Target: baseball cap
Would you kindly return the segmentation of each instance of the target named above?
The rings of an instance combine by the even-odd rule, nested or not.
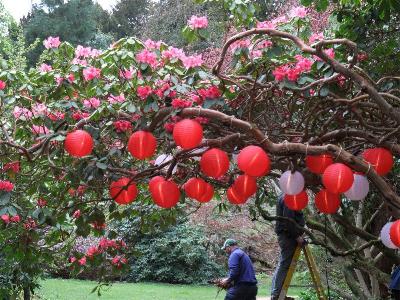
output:
[[[227,247],[237,245],[237,241],[233,239],[227,239],[224,243],[222,248],[221,249],[221,250],[225,250]]]

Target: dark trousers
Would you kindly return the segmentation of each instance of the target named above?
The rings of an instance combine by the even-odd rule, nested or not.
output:
[[[225,300],[256,300],[256,296],[258,291],[258,289],[257,285],[237,285],[227,290],[226,297],[225,295]]]
[[[399,300],[400,300],[400,290],[394,290],[392,289],[391,291],[392,295],[392,299]]]

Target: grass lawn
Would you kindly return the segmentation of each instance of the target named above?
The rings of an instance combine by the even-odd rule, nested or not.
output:
[[[100,299],[109,300],[113,299],[124,300],[210,300],[214,299],[223,300],[225,294],[223,290],[216,299],[217,288],[210,286],[186,285],[178,285],[154,283],[114,283],[108,290],[103,292]],[[39,299],[46,300],[89,300],[98,299],[97,294],[89,294],[97,283],[89,281],[74,280],[52,279],[48,279],[41,282],[42,287],[38,293]],[[270,284],[270,280],[261,280],[259,286],[259,291],[258,295],[264,297],[269,295]],[[301,290],[297,288],[290,291],[289,295],[296,296]]]

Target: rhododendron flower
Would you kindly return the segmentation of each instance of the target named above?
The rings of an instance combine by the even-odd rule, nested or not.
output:
[[[48,65],[44,63],[39,67],[39,70],[42,72],[47,72],[52,70],[52,66]]]
[[[32,132],[35,134],[41,135],[42,134],[47,134],[49,133],[49,129],[44,125],[39,125],[41,126],[36,125],[32,125]]]
[[[97,98],[93,97],[89,99],[85,99],[83,102],[83,105],[87,108],[92,108],[96,109],[97,108],[101,105],[101,101]]]
[[[69,258],[70,263],[74,263],[76,260],[76,258],[72,256],[72,257]]]
[[[276,29],[276,24],[271,21],[265,21],[261,22],[257,22],[257,23],[256,27],[262,29]]]
[[[174,125],[176,124],[172,123],[165,123],[164,125],[164,129],[168,132],[172,133],[173,129],[174,129]]]
[[[3,168],[3,172],[4,171],[12,170],[14,173],[18,173],[20,170],[20,162],[18,161],[13,161],[15,162],[6,163]]]
[[[85,118],[87,118],[91,115],[88,113],[79,111],[75,111],[74,113],[73,111],[72,118],[76,121],[78,121]]]
[[[60,43],[59,37],[54,37],[51,36],[46,39],[43,43],[46,49],[54,48],[58,48],[61,42]]]
[[[84,68],[83,73],[84,78],[86,81],[93,80],[95,78],[100,78],[101,74],[101,70],[97,68],[93,67],[89,67],[85,69]]]
[[[14,188],[14,184],[9,181],[5,180],[0,180],[0,190],[8,192],[11,192],[13,189]]]
[[[324,38],[324,37],[323,33],[314,33],[310,36],[309,40],[309,44],[313,44],[316,41],[323,40]]]
[[[131,122],[124,120],[118,120],[113,123],[114,127],[117,132],[124,132],[128,130],[132,129],[132,127]]]
[[[201,124],[207,124],[209,122],[208,118],[202,117],[198,117],[194,118],[194,120]]]
[[[34,116],[36,116],[47,115],[48,111],[46,104],[42,103],[39,103],[37,102],[32,105],[32,112]]]
[[[325,49],[324,52],[326,55],[332,59],[334,59],[335,55],[334,49],[332,48],[328,48],[330,49]],[[317,61],[322,61],[322,59],[315,55],[314,54],[314,59]]]
[[[204,98],[212,99],[221,97],[221,92],[218,88],[217,86],[210,86],[209,88],[205,89],[199,89],[198,92],[201,97]]]
[[[188,20],[188,25],[192,30],[196,29],[200,29],[205,28],[208,26],[208,20],[206,16],[198,17],[194,15]]]
[[[360,61],[360,62],[368,59],[368,54],[364,52],[360,53],[358,53],[357,56],[358,61]]]
[[[283,81],[285,78],[287,73],[288,67],[285,65],[277,67],[274,71],[273,69],[272,73],[275,77],[275,80],[278,81]]]
[[[136,113],[134,114],[133,114],[131,119],[132,121],[136,121],[140,119],[141,117],[141,115],[137,113]]]
[[[198,67],[202,65],[203,63],[202,55],[195,55],[191,56],[187,56],[182,58],[183,65],[188,69],[192,67]]]
[[[295,68],[300,70],[300,72],[310,71],[313,63],[312,61],[300,55],[296,55],[295,58],[297,61]]]
[[[105,223],[101,223],[96,221],[91,224],[94,229],[98,230],[102,230],[106,228],[106,224]]]
[[[172,59],[176,58],[177,59],[181,59],[185,57],[187,57],[186,56],[183,50],[181,49],[170,46],[169,46],[168,50],[163,50],[161,54],[162,58],[167,59]]]
[[[27,120],[32,118],[33,114],[29,109],[17,106],[15,106],[13,112],[13,114],[16,119],[21,119],[19,118],[23,117]]]
[[[77,65],[87,66],[88,64],[86,60],[83,60],[78,58],[74,58],[72,61],[72,64]]]
[[[147,39],[144,43],[145,47],[150,50],[160,49],[161,46],[163,42],[161,41],[157,41],[157,42],[150,39]]]
[[[124,94],[120,93],[122,94],[116,96],[112,95],[111,94],[108,98],[108,102],[111,104],[120,103],[126,102],[124,101],[126,100]]]
[[[37,203],[38,207],[42,207],[41,208],[47,205],[47,201],[41,198],[37,200]]]
[[[125,70],[120,70],[119,76],[122,78],[129,80],[133,78],[134,70],[134,68],[132,66],[128,69],[130,70],[123,69]]]
[[[307,10],[304,6],[293,7],[289,14],[292,18],[296,17],[303,18],[307,16]]]
[[[286,15],[284,15],[273,19],[274,20],[271,20],[272,23],[276,25],[278,24],[287,23],[289,21]]]
[[[80,217],[81,216],[81,212],[79,209],[75,211],[74,212],[72,216],[72,217],[76,219]]]
[[[75,78],[73,73],[70,73],[67,77],[68,80],[71,84],[75,79]]]
[[[286,75],[288,79],[288,80],[293,81],[297,81],[297,80],[299,77],[301,73],[301,70],[296,68],[288,68]]]
[[[9,215],[5,214],[1,215],[0,217],[5,224],[6,224],[10,223],[10,219]]]
[[[178,98],[174,98],[171,103],[172,107],[177,108],[184,108],[192,106],[192,102],[191,101]]]
[[[152,93],[152,90],[150,86],[138,86],[137,89],[137,94],[140,98],[144,100],[145,99]]]
[[[78,260],[79,265],[83,266],[86,265],[86,257],[85,256],[83,257],[82,258]]]
[[[117,267],[117,268],[121,268],[122,266],[123,265],[127,263],[127,259],[125,257],[119,256],[115,256],[111,261],[111,263]]]
[[[157,62],[157,55],[153,52],[150,51],[146,49],[145,49],[136,55],[136,60],[141,63],[145,63],[150,65],[152,67],[156,66]]]
[[[47,115],[52,121],[63,120],[65,117],[65,113],[57,112],[53,112],[55,113],[48,113],[48,115]]]
[[[257,44],[256,49],[262,49],[270,47],[273,45],[272,41],[268,40],[265,40]]]
[[[249,47],[251,43],[250,39],[241,39],[231,44],[230,48],[232,53],[233,53],[239,48],[247,48]]]
[[[98,251],[97,247],[93,246],[92,246],[87,250],[86,255],[87,257],[91,258],[98,253]]]
[[[78,45],[75,51],[75,54],[76,58],[81,58],[79,57],[87,58],[92,56],[92,51],[91,47],[84,47],[80,45]]]
[[[258,58],[262,57],[262,51],[260,50],[253,50],[251,53],[251,58]]]
[[[192,102],[198,104],[198,105],[202,105],[204,101],[203,98],[193,93],[193,94],[190,95]]]
[[[33,229],[37,227],[37,225],[34,219],[33,219],[29,217],[25,223],[24,224],[25,229],[28,230]]]
[[[90,52],[90,57],[95,58],[102,54],[102,51],[97,49],[92,49],[91,54]]]
[[[21,217],[18,215],[14,215],[16,216],[12,216],[10,219],[11,222],[16,223],[20,222],[21,221]]]
[[[0,80],[0,90],[4,90],[6,86],[6,83],[4,81]]]
[[[57,85],[57,86],[61,85],[62,81],[63,83],[64,78],[58,75],[56,75],[55,78]]]

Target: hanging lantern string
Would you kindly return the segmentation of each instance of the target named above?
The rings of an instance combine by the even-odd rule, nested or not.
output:
[[[286,151],[289,152],[288,145],[288,141],[286,140],[285,139],[284,144],[286,148]]]
[[[368,163],[368,169],[366,173],[367,177],[371,169],[371,165],[372,164]]]
[[[327,247],[325,247],[325,253],[326,257],[325,266],[325,273],[327,289],[327,294],[328,300],[331,300],[330,291],[329,277],[328,270],[328,252]],[[324,241],[326,246],[327,246],[327,216],[325,213],[324,220]]]
[[[307,141],[306,146],[305,154],[307,157],[309,144]]]

